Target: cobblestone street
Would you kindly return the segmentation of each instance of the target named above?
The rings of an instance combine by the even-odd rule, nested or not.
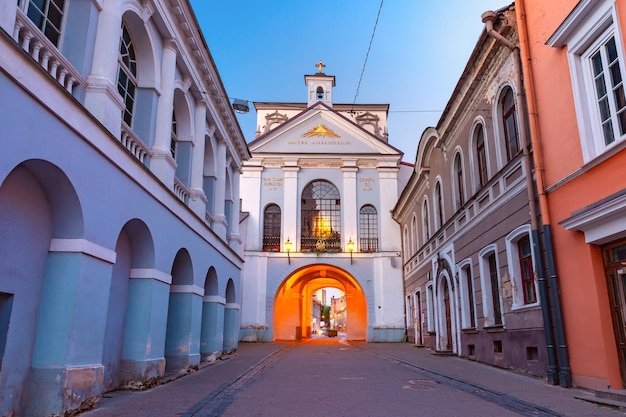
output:
[[[240,344],[237,354],[214,365],[205,367],[192,374],[143,392],[116,391],[105,395],[94,411],[83,413],[81,417],[168,416],[204,417],[213,416],[315,416],[330,414],[337,416],[491,416],[495,417],[526,416],[618,417],[621,413],[576,398],[589,395],[586,391],[550,386],[543,381],[455,357],[434,356],[429,350],[417,348],[410,344],[368,343],[349,344],[336,339],[323,337],[298,344],[293,343]]]

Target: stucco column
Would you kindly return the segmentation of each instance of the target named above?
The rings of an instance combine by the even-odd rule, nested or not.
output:
[[[121,0],[103,0],[102,8],[98,14],[98,21],[94,49],[98,53],[94,53],[91,68],[91,73],[88,77],[85,98],[85,106],[115,137],[119,138],[121,134],[122,111],[124,104],[117,90],[117,75],[120,39],[122,31],[121,27],[122,13]]]
[[[359,167],[354,166],[345,166],[347,162],[344,162],[344,167],[341,168],[343,180],[342,213],[342,249],[347,252],[347,244],[350,239],[355,243],[355,251],[359,249],[358,240],[358,218],[357,195],[357,186],[356,175]]]
[[[398,198],[397,182],[398,167],[378,167],[380,198],[378,216],[382,235],[379,241],[379,251],[388,251],[401,252],[401,237],[400,226],[395,222],[390,214],[394,207],[394,205]]]
[[[216,175],[217,179],[215,193],[215,203],[213,217],[213,230],[226,242],[227,223],[224,210],[225,208],[225,201],[226,163],[226,142],[221,139],[217,139],[217,166]]]
[[[161,94],[158,101],[156,122],[155,129],[155,141],[152,149],[153,153],[150,164],[150,167],[154,174],[165,184],[169,187],[173,187],[173,182],[175,173],[176,163],[171,154],[170,149],[172,126],[173,103],[176,60],[177,55],[175,41],[170,39],[165,41],[163,47],[161,78]]]
[[[231,207],[231,211],[230,220],[231,218],[230,232],[228,236],[229,246],[237,253],[239,253],[242,241],[239,231],[240,195],[240,172],[238,168],[234,168],[232,172],[232,195],[233,203]]]
[[[17,2],[13,1],[5,1],[0,3],[0,28],[4,29],[6,33],[13,34],[16,19],[17,7]]]
[[[206,129],[206,107],[205,103],[197,100],[196,104],[195,115],[194,138],[194,145],[192,151],[192,168],[190,186],[190,196],[189,205],[196,215],[202,219],[206,218],[205,217],[207,198],[204,192],[203,187],[204,158]]]
[[[284,251],[284,242],[289,238],[294,245],[292,251],[299,251],[297,221],[298,217],[297,204],[299,200],[298,189],[298,177],[299,167],[296,166],[297,162],[289,162],[282,168],[284,179],[284,193],[283,202],[284,206],[283,219],[283,228],[281,240],[281,251]]]
[[[223,349],[224,341],[224,320],[225,298],[217,295],[205,295],[203,298],[202,319],[200,347],[201,361],[213,361],[220,356]],[[217,357],[210,358],[213,354]]]

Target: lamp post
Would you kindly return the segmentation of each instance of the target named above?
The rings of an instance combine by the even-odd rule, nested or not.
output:
[[[284,245],[285,245],[285,250],[287,251],[288,257],[288,263],[290,266],[290,252],[292,248],[292,243],[288,236],[288,238]]]
[[[355,244],[350,238],[348,243],[347,244],[347,248],[350,253],[351,265],[353,264],[352,252],[353,252],[355,245]]]

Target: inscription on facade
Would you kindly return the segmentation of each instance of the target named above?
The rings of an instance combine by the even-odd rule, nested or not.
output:
[[[279,188],[277,187],[282,187],[284,182],[284,178],[282,177],[264,177],[263,180],[263,186],[268,188],[268,190],[276,190]]]
[[[359,183],[361,184],[363,192],[364,191],[372,191],[372,187],[375,182],[375,178],[369,177],[365,177],[363,178],[359,178]]]

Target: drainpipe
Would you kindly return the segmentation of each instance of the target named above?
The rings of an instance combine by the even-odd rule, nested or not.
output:
[[[535,201],[533,174],[529,146],[528,129],[527,131],[528,121],[524,111],[519,111],[520,117],[519,128],[523,161],[525,169],[529,208],[532,233],[533,255],[539,288],[544,326],[544,334],[546,341],[548,365],[547,377],[548,383],[556,386],[559,382],[557,352],[553,332],[553,319],[550,306],[549,286],[545,276],[540,246],[538,219]],[[514,62],[514,74],[517,87],[516,92],[516,102],[523,106],[527,105],[523,91],[524,85],[522,75],[520,48],[495,30],[493,24],[498,14],[492,11],[487,11],[481,16],[487,34],[512,51],[515,57]]]
[[[544,168],[538,121],[538,117],[531,64],[524,0],[516,0],[516,13],[518,21],[518,32],[520,40],[520,53],[525,59],[523,63],[523,71],[526,76],[527,102],[530,121],[530,137],[532,142],[537,181],[539,202],[543,226],[543,237],[546,250],[547,269],[550,289],[558,350],[558,356],[560,369],[559,376],[561,386],[569,388],[572,386],[572,379],[562,313],[559,284],[556,268],[550,218],[547,197],[545,190]]]

